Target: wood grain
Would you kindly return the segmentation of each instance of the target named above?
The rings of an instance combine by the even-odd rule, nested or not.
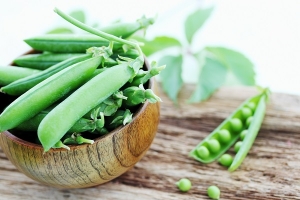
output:
[[[207,186],[216,185],[221,189],[221,199],[229,199],[233,200],[248,199],[269,200],[278,199],[300,199],[300,96],[277,93],[273,93],[267,107],[266,116],[256,140],[248,155],[240,167],[235,171],[231,173],[217,163],[202,164],[188,157],[189,151],[211,132],[216,127],[241,103],[258,92],[254,88],[240,87],[223,87],[218,91],[206,102],[195,104],[183,104],[191,93],[191,87],[187,87],[180,95],[180,104],[176,107],[162,93],[161,116],[157,134],[148,152],[134,167],[121,176],[107,183],[96,187],[81,189],[58,189],[41,184],[28,178],[17,170],[7,159],[4,153],[0,149],[0,199],[50,199],[133,199],[208,199],[206,192]],[[189,178],[193,184],[192,189],[186,193],[179,192],[174,183],[184,177]],[[232,148],[228,153],[233,153]]]

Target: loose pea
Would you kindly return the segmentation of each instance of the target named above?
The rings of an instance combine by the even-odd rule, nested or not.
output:
[[[180,179],[177,183],[176,181],[176,184],[180,191],[185,192],[189,191],[191,189],[192,185],[191,181],[190,180],[186,178],[184,178]]]
[[[219,199],[220,197],[220,193],[221,193],[219,188],[216,186],[209,186],[207,190],[207,192],[208,196],[212,199]]]
[[[242,141],[238,141],[235,145],[234,147],[234,151],[237,153],[239,150],[242,144]]]
[[[245,130],[243,130],[240,134],[240,139],[243,141],[248,131],[246,128]]]
[[[208,158],[210,153],[208,149],[206,148],[208,147],[202,146],[198,148],[197,148],[196,152],[199,157],[203,159]]]
[[[215,139],[212,139],[207,142],[208,144],[208,146],[209,150],[213,152],[214,153],[215,153],[219,151],[221,147],[219,141]]]
[[[241,114],[243,119],[247,119],[248,117],[252,116],[253,113],[251,109],[247,107],[245,107],[241,109]]]
[[[246,123],[246,127],[249,127],[253,119],[253,116],[251,116],[247,118]]]
[[[230,166],[233,160],[233,157],[231,155],[227,154],[223,154],[218,161],[219,161],[220,164],[227,167]]]
[[[238,118],[234,118],[230,120],[230,124],[233,131],[238,132],[242,130],[243,126],[242,121]]]
[[[223,129],[218,132],[219,138],[221,142],[226,143],[230,141],[231,140],[231,136],[229,131],[227,129]]]
[[[249,107],[253,112],[255,110],[256,106],[257,105],[253,102],[250,102],[245,106]]]

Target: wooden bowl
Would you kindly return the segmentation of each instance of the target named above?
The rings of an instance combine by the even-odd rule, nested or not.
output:
[[[83,188],[90,187],[102,184],[118,177],[130,169],[143,157],[153,141],[156,133],[159,122],[160,111],[160,107],[159,103],[152,104],[146,101],[134,114],[132,122],[124,126],[122,126],[107,134],[101,137],[97,138],[93,144],[87,144],[70,146],[70,150],[60,149],[51,149],[47,152],[43,153],[44,150],[42,146],[37,144],[26,141],[7,131],[0,133],[0,146],[10,161],[15,165],[18,170],[34,180],[46,185],[52,186],[58,188]],[[153,77],[148,83],[148,87],[156,91]],[[8,97],[1,98],[2,107],[4,107],[3,102],[9,102]],[[144,67],[149,69],[149,65],[146,61]]]

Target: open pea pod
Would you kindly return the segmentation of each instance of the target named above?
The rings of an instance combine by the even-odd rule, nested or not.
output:
[[[246,122],[247,128],[247,134],[246,134],[241,146],[234,158],[232,163],[231,164],[228,169],[231,172],[237,169],[243,161],[245,157],[246,157],[253,144],[258,133],[264,118],[266,110],[266,107],[267,95],[262,95],[257,104],[257,106],[253,115],[253,116],[248,118]]]
[[[240,134],[243,130],[247,130],[249,127],[249,119],[254,118],[255,113],[257,109],[256,109],[262,97],[263,97],[267,94],[266,91],[268,90],[263,90],[263,92],[257,95],[246,100],[228,117],[215,129],[204,139],[191,151],[190,150],[189,156],[200,162],[205,163],[210,163],[216,160],[228,150],[239,138]],[[252,144],[254,139],[252,138]]]

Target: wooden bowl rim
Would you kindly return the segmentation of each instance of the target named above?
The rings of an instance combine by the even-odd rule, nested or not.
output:
[[[147,100],[146,102],[141,105],[133,115],[133,118],[131,122],[125,125],[122,125],[110,132],[102,136],[98,137],[95,139],[93,144],[88,144],[72,145],[68,145],[69,148],[70,146],[70,150],[65,149],[61,148],[52,148],[47,152],[56,151],[69,151],[75,149],[81,148],[85,148],[88,145],[92,145],[103,139],[112,135],[114,135],[131,125],[134,121],[136,121],[139,116],[144,112],[149,103]],[[43,149],[42,145],[30,142],[17,137],[15,135],[8,131],[3,131],[5,132],[0,133],[0,135],[3,134],[8,138],[13,141],[19,144],[33,148],[43,151]],[[154,79],[152,76],[148,82],[148,87],[146,88],[152,88],[154,85]],[[149,71],[150,67],[150,66],[148,61],[146,57],[145,58],[144,65]],[[30,50],[26,53],[22,55],[31,54],[37,51],[31,50]],[[12,62],[10,65],[14,64]]]

